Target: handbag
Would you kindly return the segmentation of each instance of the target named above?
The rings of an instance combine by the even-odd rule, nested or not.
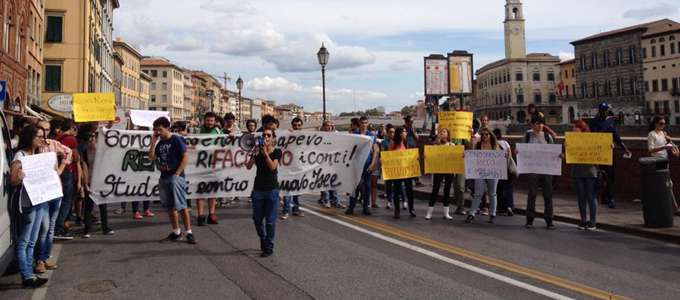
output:
[[[518,177],[518,173],[517,166],[512,156],[508,156],[507,160],[508,176],[508,180],[513,180],[517,178]]]

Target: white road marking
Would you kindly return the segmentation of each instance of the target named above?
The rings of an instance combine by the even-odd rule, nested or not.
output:
[[[42,300],[46,299],[47,293],[48,288],[51,282],[52,275],[56,270],[47,270],[45,274],[48,276],[41,276],[50,279],[46,284],[39,288],[35,289],[31,297],[31,300]],[[62,245],[54,242],[52,250],[52,259],[55,264],[57,264],[62,247]]]
[[[499,281],[553,299],[566,300],[574,299],[530,284],[519,281],[509,277],[486,270],[445,256],[423,248],[394,238],[369,230],[322,214],[306,208],[300,208],[301,210],[326,220],[343,226],[366,234],[376,238],[396,245],[422,254],[458,267]]]

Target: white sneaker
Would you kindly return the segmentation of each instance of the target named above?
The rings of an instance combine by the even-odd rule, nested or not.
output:
[[[454,219],[450,216],[450,207],[444,207],[444,217],[446,220],[450,220]]]
[[[429,207],[428,206],[427,211],[425,218],[427,220],[431,220],[433,211],[434,209],[434,207]]]

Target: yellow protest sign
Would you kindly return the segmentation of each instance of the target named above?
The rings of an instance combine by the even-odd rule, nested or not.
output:
[[[425,174],[465,174],[464,157],[464,146],[452,146],[443,145],[439,146],[425,146]]]
[[[409,149],[402,151],[387,151],[381,152],[381,156],[382,174],[383,180],[393,180],[419,177],[421,174],[420,170],[419,153],[419,149]]]
[[[439,112],[439,128],[447,128],[450,132],[451,138],[456,139],[471,140],[471,131],[473,123],[473,112]]]
[[[73,96],[73,108],[74,118],[76,122],[114,121],[116,116],[115,105],[115,93],[75,93]]]
[[[587,133],[567,132],[565,145],[566,147],[566,154],[567,164],[584,164],[607,165],[613,165],[613,148],[612,150],[613,138],[612,133]]]

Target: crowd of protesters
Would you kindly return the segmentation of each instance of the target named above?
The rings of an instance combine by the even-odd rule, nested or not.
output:
[[[99,223],[102,235],[113,235],[114,231],[109,227],[107,204],[96,205],[90,195],[93,164],[95,158],[97,132],[101,126],[111,128],[112,122],[105,125],[94,123],[76,124],[70,119],[54,119],[47,121],[22,118],[14,127],[12,143],[14,154],[11,164],[12,201],[20,208],[21,220],[16,255],[23,285],[27,287],[39,287],[48,280],[35,275],[58,267],[50,259],[54,240],[70,240],[74,238],[74,228],[82,226],[79,237],[90,238],[95,226]],[[238,128],[233,113],[221,117],[209,112],[204,117],[200,126],[194,122],[179,121],[172,123],[166,118],[158,118],[151,128],[131,127],[127,129],[154,131],[148,157],[158,163],[161,174],[159,182],[160,203],[167,212],[172,232],[161,241],[185,241],[192,244],[197,242],[191,227],[191,202],[187,200],[184,170],[188,161],[187,147],[182,137],[191,134],[261,134],[264,142],[253,150],[246,166],[257,170],[250,200],[253,211],[253,219],[260,242],[263,257],[273,255],[276,219],[286,220],[292,217],[303,217],[299,196],[279,197],[278,169],[281,152],[274,143],[280,122],[272,116],[264,116],[258,130],[258,120],[246,120],[244,132]],[[392,210],[395,218],[400,218],[402,209],[415,218],[414,187],[422,185],[417,178],[384,181],[383,193],[378,195],[378,180],[381,175],[381,152],[405,150],[418,147],[418,136],[413,125],[413,118],[406,116],[403,126],[383,125],[374,131],[367,117],[352,119],[348,133],[371,138],[370,154],[363,166],[359,183],[354,193],[339,196],[337,190],[322,191],[318,203],[326,208],[337,208],[352,216],[359,204],[363,215],[370,216],[373,209],[379,208],[378,198],[385,198],[384,208]],[[468,181],[463,174],[434,174],[425,219],[431,220],[442,189],[443,197],[443,218],[451,221],[458,214],[468,223],[474,222],[478,214],[489,216],[488,222],[493,223],[498,213],[514,216],[513,177],[503,180],[477,179]],[[596,230],[598,205],[596,191],[600,174],[604,174],[607,204],[611,209],[617,205],[613,195],[615,166],[570,165],[581,218],[578,228],[584,230]],[[33,206],[22,184],[25,175],[22,171],[20,157],[53,151],[59,157],[56,169],[62,181],[63,197]],[[480,116],[480,127],[472,131],[469,139],[453,139],[448,129],[442,128],[434,136],[431,144],[445,146],[462,146],[468,150],[503,150],[511,161],[516,153],[498,129],[492,130],[487,116]],[[526,228],[533,228],[538,190],[542,191],[546,229],[553,229],[553,176],[529,173],[526,215]],[[669,158],[680,153],[665,129],[665,119],[656,117],[648,137],[650,156]],[[615,144],[630,152],[620,137],[612,119],[608,115],[609,105],[601,103],[598,116],[588,121],[578,120],[573,125],[573,132],[612,132]],[[534,107],[529,107],[531,129],[526,134],[523,143],[555,144],[556,133],[545,124],[544,115]],[[234,203],[239,199],[213,199],[196,199],[196,225],[201,226],[219,224],[216,211],[218,204],[227,205]],[[153,217],[151,198],[132,202],[131,217],[136,220]],[[295,117],[291,123],[291,131],[303,130],[303,120]],[[324,121],[319,131],[338,132],[331,121]],[[464,206],[467,189],[472,193],[472,204],[468,210]],[[127,206],[123,203],[114,213],[124,214]],[[347,197],[347,205],[343,204],[343,196]],[[449,211],[453,203],[455,211]]]

